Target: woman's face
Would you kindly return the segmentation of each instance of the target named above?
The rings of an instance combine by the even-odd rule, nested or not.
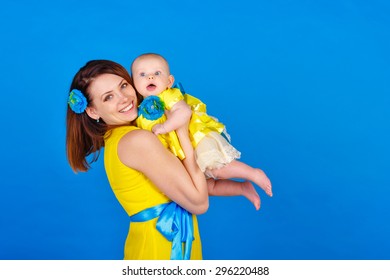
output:
[[[135,90],[130,83],[121,77],[113,74],[102,74],[92,81],[88,89],[91,99],[92,99],[91,106],[86,109],[89,116],[95,119],[102,118],[107,125],[117,125],[128,124],[137,118],[137,110],[138,102]]]

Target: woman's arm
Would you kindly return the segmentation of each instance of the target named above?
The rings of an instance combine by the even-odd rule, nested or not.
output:
[[[196,163],[192,146],[188,136],[188,126],[183,126],[185,127],[177,132],[186,157],[183,161],[183,163],[161,144],[157,137],[148,131],[139,129],[127,133],[120,141],[118,147],[118,155],[121,161],[126,165],[143,173],[166,195],[171,199],[190,212],[196,214],[201,214],[207,211],[208,207],[208,192],[206,180],[204,175],[199,168]]]

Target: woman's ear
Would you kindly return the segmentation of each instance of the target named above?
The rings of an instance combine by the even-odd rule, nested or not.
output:
[[[86,110],[87,115],[93,119],[98,120],[100,118],[98,114],[97,114],[95,109],[92,107],[87,107]]]
[[[175,80],[173,75],[169,75],[168,80],[169,78],[169,83],[168,88],[171,88],[172,87]]]

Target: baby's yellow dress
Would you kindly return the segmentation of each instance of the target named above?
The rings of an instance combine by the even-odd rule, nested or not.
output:
[[[105,169],[112,189],[117,199],[129,216],[133,215],[148,208],[165,203],[170,202],[170,199],[166,196],[143,174],[124,165],[120,160],[117,153],[119,140],[126,134],[138,128],[133,126],[124,126],[113,129],[106,133],[105,139],[104,158]],[[156,228],[157,218],[143,222],[131,222],[124,249],[124,259],[141,260],[169,260],[171,255],[172,243],[165,238]],[[192,244],[191,259],[202,259],[202,254],[201,243],[196,215],[192,215],[193,219],[194,233],[194,239]]]
[[[226,131],[225,126],[215,118],[207,114],[206,109],[206,105],[201,101],[195,97],[188,94],[184,94],[177,88],[170,88],[165,90],[156,96],[148,96],[140,105],[140,113],[136,123],[138,127],[151,131],[153,126],[157,124],[163,124],[167,119],[164,113],[158,118],[147,119],[143,113],[143,104],[149,97],[157,97],[164,105],[165,110],[171,110],[174,105],[179,101],[184,100],[190,107],[192,111],[192,115],[189,125],[189,135],[193,146],[195,150],[196,160],[200,169],[204,172],[207,177],[214,177],[209,170],[221,168],[234,160],[240,158],[240,152],[230,144],[230,137]],[[166,134],[160,134],[158,136],[163,145],[172,151],[175,155],[181,159],[184,157],[178,138],[174,130]],[[145,106],[148,112],[153,110],[149,104]],[[154,106],[160,108],[163,106]]]

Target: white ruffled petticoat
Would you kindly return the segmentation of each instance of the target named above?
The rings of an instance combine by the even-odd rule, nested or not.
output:
[[[200,141],[195,149],[196,159],[198,165],[208,178],[215,178],[209,170],[218,169],[228,164],[234,160],[240,158],[241,153],[237,150],[220,134],[216,132],[210,132]],[[230,140],[230,136],[224,131],[224,135]]]

